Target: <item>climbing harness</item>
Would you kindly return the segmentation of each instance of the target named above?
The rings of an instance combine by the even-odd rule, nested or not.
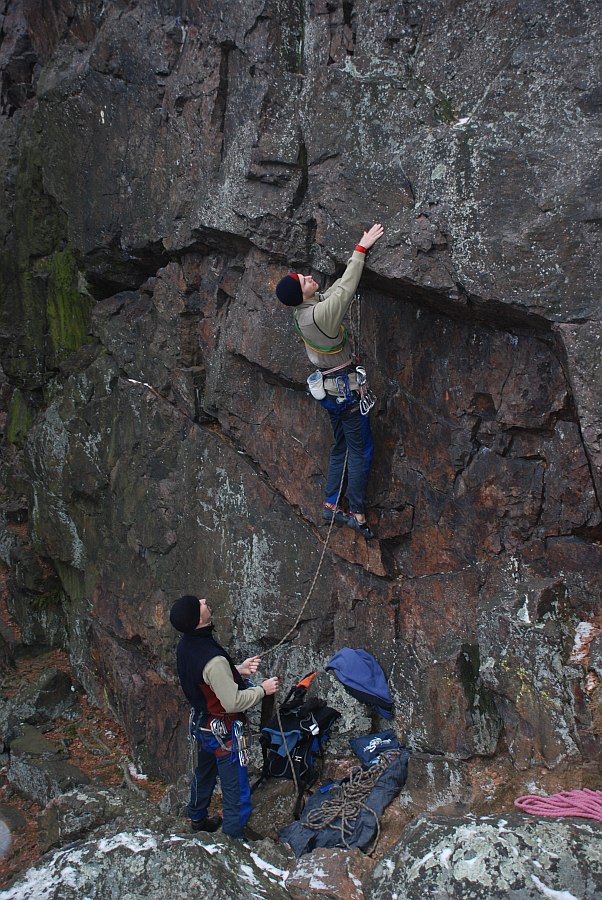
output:
[[[214,738],[222,755],[229,754],[232,759],[237,754],[241,767],[247,767],[250,759],[250,736],[246,722],[236,718],[230,726],[222,719],[215,717],[210,719],[207,726],[201,726],[198,721],[199,715],[191,708],[189,719],[188,740],[188,764],[191,772],[194,772],[194,738],[204,735]]]
[[[514,805],[525,812],[535,815],[547,817],[570,816],[590,818],[602,822],[602,791],[595,791],[588,789],[577,789],[560,792],[549,796],[525,795],[514,800]]]
[[[365,367],[359,365],[355,366],[345,365],[332,370],[317,370],[310,375],[307,380],[310,393],[325,408],[330,411],[342,412],[354,406],[364,416],[368,415],[377,400],[376,395],[370,390]],[[324,376],[330,377],[337,392],[336,396],[327,393],[324,386]],[[357,390],[351,388],[349,375],[355,371],[357,386]],[[342,374],[330,376],[330,372],[334,373],[338,369],[343,369]]]
[[[358,402],[359,393],[359,409],[362,415],[366,416],[373,407],[377,399],[374,393],[370,390],[365,367],[359,365],[354,366],[348,362],[332,369],[326,370],[316,370],[308,376],[307,383],[310,394],[328,410],[341,412]],[[324,384],[324,377],[330,377],[336,387],[337,395],[333,400],[331,396],[327,394]],[[358,388],[357,392],[350,387],[349,375],[355,371]],[[341,372],[337,375],[333,373]]]
[[[346,370],[350,373],[353,369],[354,363],[352,362],[345,362],[335,367],[328,369],[323,369],[319,370],[323,376],[329,376],[337,372],[341,372],[341,370]]]

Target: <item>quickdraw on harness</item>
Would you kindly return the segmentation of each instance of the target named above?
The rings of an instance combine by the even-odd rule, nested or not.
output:
[[[214,739],[223,755],[229,754],[231,759],[237,755],[241,767],[247,767],[250,759],[250,738],[246,723],[239,719],[234,719],[229,727],[224,719],[216,717],[209,719],[206,726],[200,726],[197,713],[192,708],[189,719],[189,749],[190,761],[192,765],[193,741],[196,736],[202,739],[203,734]]]
[[[311,395],[327,409],[343,411],[358,401],[350,386],[349,377],[351,364],[346,363],[332,369],[326,370],[317,370],[308,377],[307,382]],[[359,412],[364,416],[368,415],[376,401],[376,397],[369,387],[365,367],[357,365],[355,371],[359,395]],[[327,394],[323,384],[325,376],[331,377],[335,384],[337,395],[334,400]],[[343,369],[348,370],[338,375],[334,373]]]
[[[356,366],[357,379],[360,396],[360,411],[363,416],[367,415],[374,405],[376,401],[376,395],[370,390],[367,379],[366,371],[364,366]]]

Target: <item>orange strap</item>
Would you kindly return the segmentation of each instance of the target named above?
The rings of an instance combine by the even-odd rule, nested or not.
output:
[[[298,683],[297,687],[304,687],[308,689],[314,677],[318,674],[317,670],[307,675]]]

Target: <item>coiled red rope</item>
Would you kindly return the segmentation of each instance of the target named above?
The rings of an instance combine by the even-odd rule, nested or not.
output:
[[[548,817],[569,816],[583,817],[602,821],[602,791],[595,791],[587,789],[576,789],[560,792],[546,797],[533,795],[525,795],[518,798],[513,802],[515,806],[530,814]]]

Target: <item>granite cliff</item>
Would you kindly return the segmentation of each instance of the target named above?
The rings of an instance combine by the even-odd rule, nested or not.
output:
[[[1,400],[4,425],[0,546],[8,614],[2,627],[4,663],[22,646],[66,646],[76,676],[90,695],[112,707],[128,733],[132,752],[147,770],[172,779],[184,768],[186,715],[175,679],[169,605],[182,592],[213,597],[220,637],[238,653],[268,649],[292,626],[313,578],[326,534],[319,513],[330,426],[304,389],[309,367],[286,312],[274,299],[274,283],[288,267],[311,271],[324,286],[337,276],[364,227],[381,220],[387,233],[368,258],[354,319],[359,348],[379,400],[372,417],[377,451],[369,488],[369,520],[378,539],[369,543],[345,529],[333,532],[318,582],[296,637],[275,660],[285,681],[322,663],[340,646],[364,647],[382,662],[396,701],[396,729],[416,754],[417,809],[498,807],[534,784],[545,789],[590,784],[600,762],[602,725],[602,315],[599,298],[599,3],[549,0],[379,2],[130,0],[4,0],[0,5],[0,184]]]

